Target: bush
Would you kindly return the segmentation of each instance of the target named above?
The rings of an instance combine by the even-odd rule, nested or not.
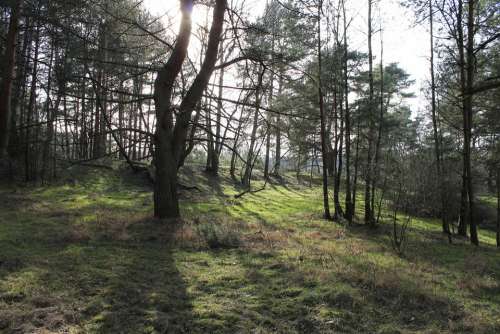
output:
[[[200,238],[205,241],[210,249],[225,249],[238,248],[240,244],[240,241],[238,233],[227,225],[222,223],[207,222],[201,223],[196,226],[196,231]]]

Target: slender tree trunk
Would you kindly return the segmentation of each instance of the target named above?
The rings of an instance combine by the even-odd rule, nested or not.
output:
[[[497,199],[497,224],[496,239],[497,247],[500,248],[500,161],[497,167],[496,179]]]
[[[40,39],[40,25],[38,24],[35,31],[35,46],[33,58],[33,67],[31,77],[30,95],[27,113],[26,129],[25,136],[25,177],[26,181],[35,181],[36,179],[35,171],[33,169],[34,164],[33,160],[34,150],[32,140],[32,135],[31,128],[35,111],[36,104],[37,84],[39,55]]]
[[[473,96],[471,93],[473,89],[474,81],[474,71],[475,57],[474,52],[475,18],[475,0],[468,0],[468,16],[467,25],[468,29],[466,50],[467,56],[467,69],[466,94],[464,100],[467,121],[466,124],[467,125],[465,133],[465,154],[464,158],[466,161],[467,189],[468,197],[468,220],[470,231],[471,243],[477,246],[479,243],[474,211],[475,207],[474,198],[472,179],[471,150],[472,129],[473,117],[472,103]]]
[[[7,157],[7,150],[9,143],[10,126],[11,122],[12,106],[12,89],[15,73],[16,51],[16,44],[19,22],[21,0],[16,0],[12,8],[6,42],[5,56],[4,59],[5,65],[3,74],[3,78],[0,89],[0,159]]]
[[[86,89],[86,74],[82,79],[81,95],[82,103],[81,109],[82,113],[82,125],[80,139],[81,150],[80,151],[80,159],[88,159],[88,148],[89,144],[88,139],[88,134],[87,121],[88,123],[87,114],[87,103],[86,98],[87,100]]]
[[[319,105],[321,128],[320,132],[321,140],[322,157],[323,163],[322,162],[323,175],[322,179],[323,187],[323,194],[324,216],[325,219],[331,219],[329,204],[328,181],[328,166],[327,168],[328,155],[326,139],[326,120],[324,106],[324,100],[322,88],[322,82],[321,77],[322,73],[321,36],[321,20],[322,4],[322,0],[320,0],[317,10],[317,30],[318,40],[317,44],[318,60],[318,91]]]
[[[369,118],[368,141],[367,161],[365,173],[365,215],[364,219],[366,224],[373,224],[374,220],[371,205],[371,196],[372,172],[373,136],[374,128],[373,105],[374,86],[373,83],[373,65],[372,42],[372,0],[368,0],[368,44],[369,78]]]
[[[108,40],[106,23],[102,23],[100,29],[100,42],[99,57],[102,62],[96,66],[100,67],[97,80],[99,83],[98,91],[96,93],[96,110],[94,132],[94,140],[93,157],[96,158],[102,157],[106,155],[106,125],[104,119],[107,115],[107,94],[105,90],[106,82],[106,75],[104,65],[107,60],[107,56]],[[130,114],[129,117],[133,117]]]
[[[274,172],[276,176],[280,176],[281,162],[281,114],[277,114],[276,119],[276,144],[275,161]],[[283,74],[281,70],[282,67],[280,65],[280,76],[278,80],[278,96],[282,96],[281,95],[283,91]]]
[[[212,164],[213,174],[217,176],[219,172],[220,156],[222,152],[221,126],[222,116],[223,102],[222,100],[223,94],[224,78],[225,72],[224,68],[221,68],[219,74],[218,100],[217,102],[216,127],[215,150]],[[219,58],[222,62],[224,58],[224,46],[221,41],[219,49]]]
[[[24,97],[26,92],[26,85],[29,60],[29,56],[31,44],[32,30],[29,16],[27,17],[24,23],[25,27],[25,31],[23,35],[23,44],[22,49],[19,54],[20,60],[17,67],[16,76],[18,78],[15,91],[12,99],[10,111],[11,112],[10,119],[11,117],[9,133],[9,145],[8,149],[10,156],[17,157],[20,153],[20,136],[19,132],[16,128],[18,124],[22,123],[23,116],[21,112],[25,104],[20,101],[24,101]]]
[[[214,173],[213,166],[215,151],[215,146],[212,125],[212,121],[211,119],[212,115],[210,106],[206,98],[204,103],[206,111],[206,122],[205,127],[206,125],[207,139],[207,158],[205,170],[209,173]]]
[[[357,126],[356,143],[355,154],[353,182],[352,199],[352,211],[353,217],[355,214],[357,195],[357,184],[359,164],[359,154],[360,132],[360,127],[359,120]]]
[[[260,112],[261,98],[262,98],[261,94],[262,84],[265,70],[260,65],[259,70],[258,86],[256,87],[255,98],[255,110],[253,120],[252,130],[250,140],[250,145],[247,157],[245,169],[242,180],[242,184],[246,187],[250,187],[251,176],[253,167],[253,162],[255,159],[255,144],[257,139],[258,121],[259,116]]]
[[[41,174],[41,178],[42,182],[45,182],[49,163],[50,161],[50,147],[54,131],[53,126],[55,111],[51,105],[52,104],[50,96],[50,92],[47,96],[46,105],[45,104],[47,125],[46,130],[46,137],[43,144],[42,165]],[[49,62],[47,89],[48,93],[51,91],[52,83],[52,72],[54,52],[54,47],[52,47]],[[58,102],[60,98],[60,94],[57,95]],[[56,106],[58,103],[56,101]]]
[[[335,208],[334,217],[335,220],[344,215],[340,202],[340,196],[339,196],[341,181],[342,172],[343,156],[343,149],[344,129],[345,125],[344,124],[343,96],[342,89],[340,95],[341,97],[339,103],[340,127],[340,133],[336,134],[338,145],[336,142],[336,173],[334,183],[334,210]],[[340,76],[342,76],[342,71],[340,71]]]
[[[496,185],[497,205],[497,212],[496,231],[496,242],[497,248],[500,248],[500,160],[498,163],[497,161],[496,174]]]
[[[373,168],[374,172],[373,173],[372,186],[371,195],[372,193],[371,202],[371,208],[373,212],[375,210],[375,206],[376,182],[379,176],[379,159],[381,147],[382,136],[384,115],[384,78],[383,55],[383,38],[382,36],[383,32],[381,27],[380,34],[381,35],[380,42],[380,46],[381,48],[379,69],[380,73],[379,111],[378,128],[377,139],[375,147],[375,156]],[[373,224],[377,222],[374,218]]]
[[[458,234],[465,237],[467,236],[468,214],[469,210],[468,203],[467,180],[467,161],[466,157],[467,145],[467,134],[468,122],[465,98],[466,93],[466,71],[465,69],[466,65],[464,49],[464,35],[462,21],[463,23],[463,0],[458,0],[457,24],[457,44],[459,56],[460,82],[461,93],[463,98],[462,103],[463,129],[464,134],[463,153],[462,187],[461,192],[460,221],[459,221]]]
[[[271,145],[272,123],[272,116],[270,112],[267,112],[267,117],[266,124],[267,128],[266,141],[265,154],[264,177],[265,179],[269,179],[270,167],[270,149]],[[274,91],[274,70],[275,69],[271,68],[270,88],[269,92],[268,103],[269,107],[272,108],[273,97]],[[273,37],[272,46],[272,50],[274,53],[274,34]]]
[[[446,194],[445,191],[445,185],[442,172],[441,151],[439,140],[436,101],[436,87],[435,82],[434,59],[434,41],[433,34],[434,30],[433,11],[433,0],[429,0],[429,13],[430,35],[430,60],[431,82],[431,111],[433,128],[434,148],[435,153],[437,178],[438,181],[437,186],[439,188],[440,204],[441,202],[440,213],[443,232],[447,234],[451,243],[451,234],[447,217],[445,199]]]
[[[237,153],[238,145],[241,134],[242,129],[244,123],[242,119],[243,117],[243,107],[242,110],[240,117],[238,121],[238,126],[236,130],[235,137],[232,148],[231,152],[230,173],[231,177],[235,180],[236,180],[236,174],[235,176],[236,167]]]
[[[343,33],[344,45],[343,65],[344,69],[344,78],[345,122],[345,143],[346,151],[345,155],[346,163],[346,185],[345,210],[346,208],[345,217],[351,224],[353,216],[351,186],[350,160],[351,156],[351,123],[350,114],[349,97],[348,74],[348,56],[347,33],[347,20],[344,0],[342,0],[343,19],[344,29]]]

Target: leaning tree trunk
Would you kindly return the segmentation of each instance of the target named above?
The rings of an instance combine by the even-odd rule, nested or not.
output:
[[[6,41],[6,48],[4,60],[4,67],[3,80],[0,89],[0,159],[6,157],[9,139],[9,129],[11,113],[12,89],[15,72],[16,44],[19,22],[21,0],[17,0],[13,6],[10,19],[9,28]]]

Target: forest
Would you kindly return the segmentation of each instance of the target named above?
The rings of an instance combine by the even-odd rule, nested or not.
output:
[[[491,0],[0,0],[0,333],[500,333],[500,1]]]

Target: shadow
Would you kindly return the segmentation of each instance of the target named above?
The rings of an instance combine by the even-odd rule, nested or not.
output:
[[[116,250],[126,257],[123,262],[113,263],[113,275],[104,285],[94,287],[98,293],[84,312],[86,318],[84,322],[94,322],[98,333],[140,333],[149,328],[159,333],[192,333],[192,306],[186,290],[186,286],[173,258],[171,236],[167,240],[156,242],[142,242],[136,245],[117,245]]]
[[[260,253],[246,250],[237,256],[237,263],[245,268],[244,283],[245,293],[251,297],[244,307],[236,305],[231,312],[244,315],[248,308],[265,319],[279,319],[279,323],[275,321],[260,323],[265,332],[322,333],[374,333],[388,326],[399,330],[422,331],[432,328],[447,329],[450,321],[458,321],[465,315],[460,304],[445,296],[436,294],[423,287],[412,286],[412,281],[406,278],[387,277],[382,279],[370,276],[370,268],[354,263],[349,263],[350,269],[346,271],[340,270],[330,270],[326,276],[311,276],[309,266],[301,260],[293,261],[281,261],[275,256],[266,252]]]
[[[0,240],[0,287],[7,287],[6,291],[0,291],[0,333],[62,332],[129,333],[193,333],[192,306],[183,277],[177,268],[172,239],[177,227],[149,219],[135,222],[129,226],[127,240],[121,241],[116,236],[101,238],[94,236],[81,241],[79,237],[69,237],[64,233],[74,229],[66,217],[66,226],[62,229],[63,220],[55,222],[61,230],[44,231],[37,236],[34,225],[24,229],[26,240],[19,242]],[[50,222],[46,218],[36,224],[36,228],[45,229]],[[12,225],[14,229],[23,228]]]

